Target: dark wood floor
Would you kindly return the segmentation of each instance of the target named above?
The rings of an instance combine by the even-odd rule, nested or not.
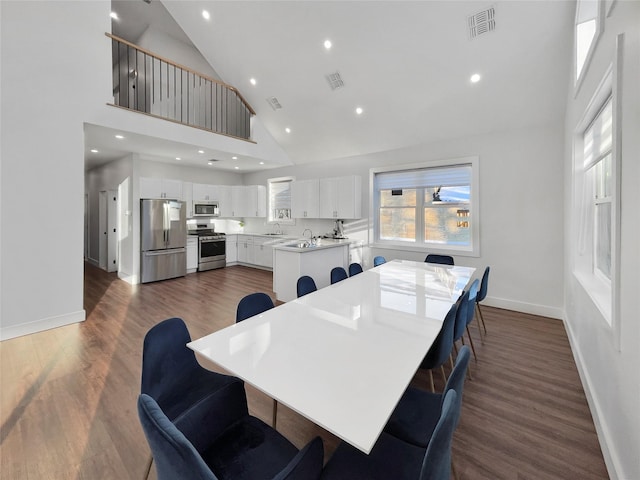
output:
[[[7,479],[142,479],[149,450],[137,417],[136,402],[140,387],[141,349],[144,333],[158,321],[174,316],[183,317],[194,339],[233,323],[237,302],[245,295],[259,290],[272,294],[272,273],[239,266],[192,275],[183,278],[135,287],[87,264],[85,278],[86,322],[0,342],[1,383],[0,478]],[[460,479],[608,479],[592,420],[561,321],[486,307],[484,311],[489,333],[483,345],[474,327],[473,332],[480,361],[472,362],[473,381],[467,381],[460,424],[455,434],[453,450]],[[283,406],[278,413],[278,429],[299,447],[316,435],[323,436],[326,458],[336,448],[336,438]],[[247,385],[251,412],[269,423],[272,401]],[[427,388],[427,375],[419,371],[413,383]]]

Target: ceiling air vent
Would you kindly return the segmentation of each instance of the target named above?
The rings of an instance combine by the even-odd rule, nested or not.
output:
[[[266,99],[267,103],[271,106],[274,111],[283,108],[276,97],[270,97]]]
[[[327,75],[325,77],[331,89],[334,90],[344,87],[344,83],[341,77],[339,72],[335,72]]]
[[[495,10],[493,6],[468,17],[469,38],[473,39],[479,36],[495,30]]]

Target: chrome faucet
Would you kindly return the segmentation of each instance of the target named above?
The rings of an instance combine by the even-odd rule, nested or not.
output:
[[[305,237],[305,233],[309,232],[309,244],[311,245],[315,244],[315,241],[313,239],[313,233],[310,228],[305,228],[303,232],[302,231],[302,235],[305,239],[306,238],[308,237]]]

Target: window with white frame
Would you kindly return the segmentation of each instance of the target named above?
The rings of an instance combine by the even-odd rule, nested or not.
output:
[[[599,0],[578,0],[576,7],[575,30],[575,85],[579,84],[586,66],[588,65],[596,42],[600,36],[601,9]]]
[[[295,223],[292,217],[291,198],[291,182],[295,179],[292,177],[282,177],[278,178],[268,179],[268,221],[273,223],[290,224]]]
[[[444,250],[450,253],[473,255],[478,253],[478,226],[476,156],[418,165],[372,170],[374,225],[375,244],[432,251]]]
[[[611,70],[606,76],[588,107],[587,111],[576,132],[576,153],[574,174],[575,194],[575,211],[578,219],[577,244],[574,273],[601,312],[605,320],[611,325],[613,321],[614,311],[614,296],[616,288],[616,270],[618,218],[619,200],[617,174],[619,170],[615,147],[617,134],[615,130],[615,96],[613,88],[613,74]]]

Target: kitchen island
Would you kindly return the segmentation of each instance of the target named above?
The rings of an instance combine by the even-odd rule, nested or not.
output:
[[[300,276],[307,275],[313,278],[318,289],[328,286],[330,282],[330,272],[332,268],[339,266],[347,269],[349,262],[349,246],[353,242],[349,240],[319,239],[313,245],[309,241],[299,240],[274,246],[273,287],[277,300],[287,302],[297,298],[297,281]]]

